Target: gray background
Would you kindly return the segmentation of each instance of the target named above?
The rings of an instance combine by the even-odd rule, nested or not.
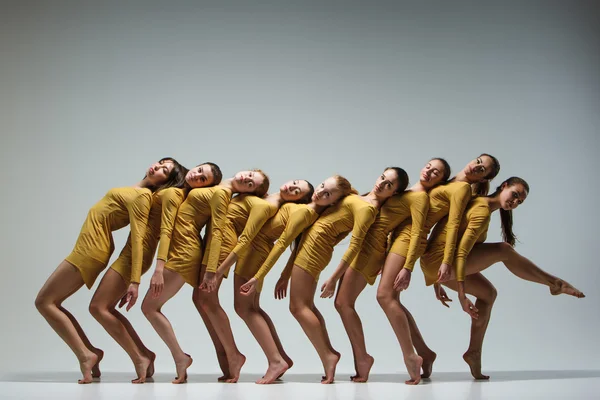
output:
[[[76,359],[33,307],[35,295],[50,273],[72,249],[88,209],[112,187],[134,184],[154,160],[172,155],[189,167],[208,159],[221,165],[227,177],[242,169],[258,167],[269,173],[275,190],[286,179],[305,178],[317,183],[336,172],[347,176],[361,192],[368,191],[385,165],[405,167],[414,183],[423,164],[432,156],[446,157],[456,172],[482,151],[497,155],[503,166],[496,183],[514,174],[528,179],[532,189],[529,199],[515,214],[515,229],[521,241],[518,251],[582,289],[588,296],[585,300],[550,296],[546,288],[520,281],[499,264],[484,274],[496,284],[499,294],[484,347],[484,370],[583,369],[598,368],[598,298],[595,290],[600,274],[593,249],[596,244],[597,163],[599,115],[599,13],[595,2],[434,3],[400,4],[393,2],[236,2],[152,2],[120,4],[116,2],[3,2],[0,14],[0,121],[3,188],[1,200],[2,241],[0,371],[77,370]],[[415,315],[430,346],[439,353],[436,370],[467,371],[461,356],[468,343],[469,319],[455,301],[449,311],[436,301],[417,266],[410,289],[402,298]],[[190,373],[217,373],[217,362],[205,328],[191,301],[191,289],[188,285],[165,308],[184,349],[196,358]],[[358,300],[370,353],[376,358],[373,373],[405,372],[397,340],[375,299],[375,288],[369,287]],[[295,364],[292,371],[320,373],[321,367],[315,351],[287,309],[287,302],[272,299],[272,287],[285,260],[281,260],[267,279],[262,300]],[[97,345],[107,352],[102,369],[134,372],[130,360],[86,310],[92,293],[83,288],[65,303]],[[243,372],[264,372],[267,362],[244,323],[233,313],[231,279],[220,292],[239,346],[249,359]],[[351,348],[331,300],[315,300],[325,316],[334,346],[343,354],[339,372],[352,372]],[[136,306],[128,315],[147,345],[157,353],[157,371],[174,371],[167,349]],[[323,278],[329,276],[348,244],[339,245]],[[499,241],[499,216],[494,216],[488,240]],[[128,229],[115,233],[117,250],[123,245]],[[150,274],[144,277],[140,293],[146,291]]]

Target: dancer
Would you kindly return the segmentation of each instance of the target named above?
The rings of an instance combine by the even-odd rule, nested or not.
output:
[[[239,171],[234,177],[225,180],[215,187],[191,190],[180,207],[177,215],[167,260],[162,270],[158,264],[152,278],[152,283],[142,303],[142,311],[171,352],[176,366],[177,376],[172,382],[176,384],[187,382],[187,369],[192,363],[192,358],[181,349],[171,324],[162,311],[162,306],[178,292],[186,282],[195,288],[199,285],[200,265],[202,258],[202,243],[200,232],[210,218],[213,235],[210,249],[218,254],[220,250],[222,232],[228,204],[233,193],[264,193],[268,187],[267,178],[261,171]],[[216,263],[218,258],[211,261]]]
[[[422,230],[429,207],[429,198],[427,194],[433,188],[447,180],[450,175],[450,167],[446,161],[440,158],[433,158],[423,168],[420,173],[420,180],[407,191],[393,196],[386,201],[368,232],[360,252],[342,279],[335,301],[336,308],[341,317],[352,346],[356,373],[350,380],[357,382],[366,382],[374,360],[367,352],[361,320],[355,308],[355,301],[368,284],[373,285],[385,262],[388,235],[401,224],[410,225],[410,239],[403,268],[412,271],[415,263]],[[404,354],[404,360],[409,370],[418,369],[415,379],[406,382],[417,384],[420,368],[418,357],[415,353],[407,331],[402,337],[400,344]],[[405,184],[399,186],[407,186],[408,176]]]
[[[102,279],[92,299],[90,306],[90,312],[102,325],[107,331],[128,354],[134,363],[138,378],[131,382],[136,383],[144,383],[146,378],[153,376],[155,354],[148,349],[143,343],[128,320],[120,313],[115,308],[120,299],[129,302],[128,311],[135,303],[138,295],[137,290],[137,284],[131,287],[136,290],[127,292],[131,272],[132,258],[131,235],[118,258],[111,266]],[[150,211],[146,232],[143,242],[143,254],[142,275],[150,268],[157,248],[158,252],[156,266],[157,270],[163,270],[168,254],[174,224],[178,209],[183,201],[187,191],[193,188],[209,187],[220,183],[222,177],[219,167],[212,163],[203,163],[190,170],[172,187],[155,193]],[[151,287],[156,287],[163,275],[157,274],[151,282]]]
[[[400,292],[407,289],[410,283],[411,269],[406,263],[411,242],[412,223],[403,223],[395,230],[391,247],[386,259],[377,293],[377,299],[388,319],[400,344],[410,378],[406,384],[418,384],[421,378],[428,378],[431,374],[436,355],[426,344],[412,315],[400,301]],[[484,153],[467,164],[448,184],[440,185],[429,191],[429,206],[423,227],[420,231],[419,248],[412,258],[416,260],[424,253],[427,245],[427,236],[434,225],[447,215],[448,223],[448,239],[444,248],[443,262],[449,265],[453,259],[455,250],[459,223],[465,208],[472,197],[472,193],[487,193],[489,183],[499,172],[501,166],[495,157]],[[416,349],[417,357],[411,349],[412,345]],[[449,168],[446,164],[447,171],[449,175]],[[419,376],[421,368],[423,373]]]
[[[251,244],[265,223],[275,215],[283,204],[291,202],[304,204],[310,201],[314,190],[311,184],[304,180],[293,180],[281,186],[279,192],[270,195],[263,199],[253,196],[240,196],[233,199],[229,205],[227,215],[227,221],[221,253],[219,257],[222,262],[216,271],[207,266],[201,286],[202,291],[194,296],[197,307],[208,315],[208,320],[204,319],[208,329],[216,332],[218,340],[213,342],[218,353],[222,348],[225,353],[227,360],[228,369],[224,371],[224,381],[230,383],[235,383],[239,378],[241,368],[245,362],[245,358],[236,345],[227,315],[220,305],[218,293],[222,279],[226,277],[231,266],[241,260],[253,257],[255,253],[251,251]],[[239,292],[239,287],[243,282],[237,275],[234,281],[235,292]],[[243,274],[244,262],[236,267],[236,271]]]
[[[268,369],[262,378],[255,382],[260,384],[272,383],[286,372],[294,364],[284,350],[271,319],[260,306],[259,299],[264,278],[287,247],[291,245],[307,227],[314,223],[322,212],[329,206],[340,199],[342,193],[338,187],[335,177],[330,177],[320,184],[311,196],[309,204],[286,203],[280,209],[276,215],[266,223],[251,244],[251,248],[246,257],[242,257],[236,264],[235,279],[234,301],[236,312],[245,322],[263,350],[268,361]],[[289,277],[284,281],[287,284]]]
[[[548,286],[552,295],[566,294],[583,299],[584,294],[565,281],[545,272],[528,259],[517,253],[513,248],[516,238],[512,230],[512,211],[524,202],[529,193],[529,186],[522,178],[512,177],[503,182],[494,193],[486,197],[478,197],[469,204],[461,221],[459,232],[460,240],[452,268],[448,268],[441,263],[447,238],[448,224],[444,221],[437,225],[430,238],[426,253],[422,256],[421,263],[427,285],[435,284],[436,297],[440,297],[441,290],[440,283],[458,292],[459,301],[464,311],[472,317],[471,337],[469,347],[463,358],[470,368],[472,374],[475,379],[490,379],[481,373],[481,356],[484,338],[490,318],[493,305],[497,295],[495,287],[480,272],[498,262],[503,262],[509,271],[520,278]],[[491,215],[495,210],[500,210],[504,243],[485,243]],[[467,292],[477,298],[475,304],[466,296]]]
[[[120,229],[129,224],[131,229],[132,257],[129,291],[135,291],[140,280],[143,254],[142,242],[151,205],[153,192],[173,186],[181,179],[184,169],[178,162],[171,158],[163,158],[150,167],[141,181],[132,187],[114,188],[108,191],[104,197],[90,209],[72,253],[60,263],[41,289],[35,301],[36,308],[71,349],[78,359],[82,376],[78,383],[92,383],[92,378],[100,376],[99,363],[103,356],[103,352],[92,345],[74,316],[62,306],[63,301],[80,289],[84,284],[90,289],[98,276],[106,267],[114,249],[114,245],[111,232]]]

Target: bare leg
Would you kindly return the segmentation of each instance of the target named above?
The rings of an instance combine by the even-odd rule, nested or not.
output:
[[[413,344],[418,355],[422,357],[423,361],[421,369],[422,369],[421,378],[427,378],[431,377],[433,364],[438,355],[428,347],[418,327],[414,318],[408,309],[403,304],[399,302],[399,297],[400,293],[398,293],[397,298],[398,301],[407,318],[408,323]]]
[[[394,280],[403,267],[406,258],[390,252],[386,259],[377,293],[377,300],[385,313],[396,335],[402,351],[406,367],[411,379],[405,382],[406,384],[415,385],[419,383],[421,379],[421,369],[423,362],[423,358],[415,353],[413,346],[408,319],[401,304],[399,299],[400,293],[393,288]]]
[[[125,350],[132,360],[138,377],[131,382],[134,383],[144,383],[146,378],[147,371],[151,362],[143,350],[139,348],[119,318],[115,316],[116,311],[115,306],[126,292],[127,288],[126,283],[118,273],[111,269],[109,269],[103,278],[91,301],[89,308],[91,314],[106,330],[121,347]]]
[[[229,369],[229,365],[225,349],[220,341],[207,313],[203,309],[201,306],[200,297],[201,292],[199,288],[194,288],[193,295],[193,302],[201,317],[208,331],[210,337],[214,345],[219,365],[222,371],[223,375],[217,379],[220,382],[228,380],[232,378]]]
[[[68,317],[62,310],[61,304],[64,300],[69,297],[84,285],[83,279],[78,269],[64,259],[59,265],[46,282],[36,297],[35,304],[38,310],[54,330],[61,337],[74,353],[79,361],[81,370],[83,377],[77,382],[82,383],[92,383],[92,370],[100,358],[86,346],[73,322],[74,318],[70,313]],[[76,327],[83,333],[78,323]]]
[[[103,358],[104,352],[100,349],[93,346],[87,337],[85,333],[78,322],[72,314],[67,310],[63,307],[59,305],[58,309],[66,315],[70,320],[84,344],[89,350],[95,353],[98,357],[96,364],[92,368],[92,378],[98,378],[102,375],[99,366],[99,365]]]
[[[176,366],[177,376],[172,382],[176,384],[187,382],[187,369],[192,363],[192,358],[181,349],[176,337],[172,326],[167,318],[161,311],[162,306],[178,292],[185,283],[184,279],[178,274],[166,269],[163,271],[164,283],[164,287],[158,299],[153,299],[150,291],[147,292],[142,305],[142,311],[151,324],[170,350]]]
[[[311,342],[315,348],[322,362],[325,372],[325,378],[321,383],[328,384],[334,382],[335,370],[340,358],[339,354],[331,350],[328,335],[325,327],[317,316],[313,310],[316,309],[313,299],[315,294],[317,283],[311,275],[299,267],[294,265],[291,278],[290,301],[290,310],[293,315],[298,321]]]
[[[367,284],[365,278],[358,272],[351,268],[348,268],[340,282],[335,301],[335,306],[342,320],[351,344],[355,361],[356,375],[352,380],[355,382],[367,382],[369,373],[374,361],[373,357],[367,353],[364,334],[362,324],[360,318],[355,309],[355,304],[356,300]]]
[[[268,361],[268,368],[264,376],[255,382],[261,384],[269,384],[273,382],[288,369],[288,365],[283,358],[272,336],[269,326],[261,314],[255,306],[257,304],[256,299],[260,294],[255,292],[247,296],[240,293],[240,288],[247,280],[237,275],[234,275],[234,303],[236,312],[244,321],[261,347]]]
[[[489,322],[493,305],[497,296],[497,292],[494,286],[481,273],[476,273],[468,276],[465,284],[465,292],[476,297],[475,307],[479,310],[479,319],[472,319],[471,330],[471,335],[469,347],[463,357],[469,366],[472,374],[475,379],[489,379],[489,376],[481,374],[481,358],[483,342],[484,338]],[[456,291],[458,288],[456,280],[444,283],[444,285]]]
[[[483,243],[475,245],[467,258],[467,262],[465,267],[467,275],[478,273],[486,269],[495,263],[502,262],[510,272],[522,279],[548,286],[552,295],[565,294],[580,298],[585,297],[584,294],[565,281],[548,273],[540,268],[528,259],[520,254],[511,246],[507,243],[501,242],[499,243]]]
[[[241,369],[247,359],[238,349],[234,339],[230,324],[229,319],[219,303],[218,291],[222,282],[222,277],[218,282],[216,291],[210,293],[203,291],[199,291],[199,298],[200,306],[207,315],[216,333],[219,340],[222,344],[226,353],[231,377],[224,381],[228,383],[236,383],[239,378]]]
[[[255,302],[254,307],[261,315],[267,324],[271,333],[271,335],[277,347],[279,352],[288,365],[288,369],[293,366],[293,361],[285,351],[271,319],[267,313],[261,308],[259,302],[260,297],[258,294],[255,298]],[[282,373],[278,378],[281,378]]]
[[[147,370],[146,377],[149,378],[153,376],[155,371],[154,366],[154,362],[156,357],[155,353],[148,349],[144,344],[134,329],[131,324],[125,316],[116,310],[113,310],[113,315],[120,320],[123,325],[127,331],[129,335],[136,344],[136,345],[146,356],[150,360],[150,364]]]

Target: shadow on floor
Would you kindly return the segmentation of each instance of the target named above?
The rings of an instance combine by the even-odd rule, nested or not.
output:
[[[545,380],[591,378],[600,378],[600,370],[540,370],[536,371],[490,371],[491,381],[496,382]],[[35,382],[76,383],[81,374],[75,372],[40,372],[36,373],[11,373],[0,376],[0,382]],[[433,374],[431,379],[422,380],[424,384],[432,384],[444,382],[469,382],[474,380],[468,372],[440,372]],[[93,382],[114,383],[127,383],[134,378],[133,374],[125,372],[106,372]],[[286,382],[303,383],[319,383],[322,375],[314,374],[287,374],[276,384],[282,384]],[[372,374],[368,383],[401,383],[408,378],[407,374]],[[188,383],[216,383],[218,375],[214,374],[189,374]],[[163,373],[157,373],[146,382],[169,383],[174,378],[173,374]],[[258,374],[242,374],[239,383],[252,383],[262,376]],[[350,383],[349,374],[338,373],[336,383]]]

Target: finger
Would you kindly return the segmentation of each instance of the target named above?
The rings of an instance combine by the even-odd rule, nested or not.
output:
[[[323,284],[321,288],[321,292],[323,292],[324,291],[326,287],[326,283],[324,284]]]
[[[477,313],[478,313],[478,309],[474,306],[476,305],[472,305],[472,310]]]
[[[443,299],[442,301],[442,303],[445,307],[449,308],[449,305],[447,304],[446,303]]]
[[[137,296],[132,296],[130,301],[126,309],[126,311],[129,311],[135,304],[137,300]]]

